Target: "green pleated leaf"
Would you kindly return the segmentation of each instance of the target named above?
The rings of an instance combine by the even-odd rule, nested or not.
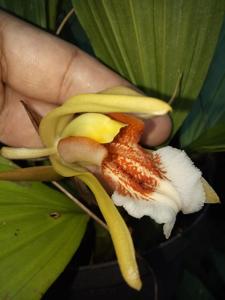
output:
[[[177,131],[193,104],[199,93],[207,73],[216,45],[224,14],[225,0],[175,0],[171,1],[163,0],[154,1],[150,0],[114,0],[72,0],[77,15],[90,40],[95,52],[96,56],[106,64],[149,94],[167,100],[171,97],[182,74],[179,92],[173,106],[174,133]]]
[[[59,0],[49,0],[51,1],[47,1],[47,5],[48,19],[48,28],[53,31],[55,32],[56,30],[56,21],[58,9],[59,4]]]
[[[207,128],[204,133],[202,133],[192,144],[187,147],[187,151],[198,152],[220,152],[225,151],[225,122],[224,120],[223,124],[218,125],[213,127],[214,128]]]
[[[31,300],[40,299],[47,289],[63,270],[77,249],[84,234],[88,219],[73,203],[62,194],[40,183],[34,182],[23,182],[15,183],[4,181],[0,181],[0,276],[0,299],[10,299]],[[0,171],[5,171],[12,167],[11,163],[0,157]]]
[[[190,151],[208,152],[225,151],[225,107],[224,103],[225,97],[225,61],[224,57],[225,51],[225,22],[224,22],[217,49],[206,80],[200,95],[190,114],[184,123],[182,127],[180,138],[182,147]]]
[[[30,22],[43,28],[48,29],[55,32],[56,30],[56,22],[59,4],[59,0],[52,0],[48,1],[44,0],[0,0],[0,7],[6,10],[7,12],[12,13]]]
[[[43,28],[47,28],[47,22],[46,5],[46,1],[44,0],[0,0],[0,8],[6,9],[5,10],[25,19],[25,20],[29,21],[34,24],[41,26]],[[49,2],[54,1],[55,3],[55,0],[52,0]]]

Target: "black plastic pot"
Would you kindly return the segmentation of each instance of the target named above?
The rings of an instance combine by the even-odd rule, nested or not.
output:
[[[70,300],[88,300],[92,299],[105,300],[118,300],[122,299],[137,300],[147,299],[152,300],[174,300],[179,281],[182,276],[183,266],[183,261],[188,252],[193,254],[196,247],[205,243],[207,212],[208,208],[206,207],[199,213],[183,217],[191,220],[191,225],[182,232],[169,240],[164,242],[144,253],[138,259],[139,266],[143,283],[143,289],[139,292],[133,290],[126,284],[121,276],[118,265],[116,261],[92,266],[84,266],[77,269],[68,269],[61,275],[59,280],[52,286],[43,298],[43,300],[61,299]]]

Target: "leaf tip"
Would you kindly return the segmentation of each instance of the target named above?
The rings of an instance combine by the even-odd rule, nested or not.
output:
[[[127,284],[132,288],[138,291],[140,291],[142,287],[142,282],[140,277],[139,272],[132,272],[126,279]]]

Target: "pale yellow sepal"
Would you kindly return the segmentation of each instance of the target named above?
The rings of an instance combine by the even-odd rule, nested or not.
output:
[[[139,96],[137,97],[141,96],[145,97],[145,95],[140,92],[137,91],[132,88],[127,87],[123,86],[115,86],[117,87],[113,87],[105,90],[99,93],[101,94],[101,93],[105,94],[122,95],[135,96]]]
[[[220,200],[218,196],[214,190],[204,178],[202,177],[201,181],[202,181],[203,188],[205,193],[206,199],[205,203],[212,204],[220,203]]]
[[[95,196],[99,207],[101,211],[108,226],[114,246],[121,272],[124,278],[128,285],[134,289],[139,290],[141,289],[142,285],[136,260],[135,256],[135,252],[133,242],[129,231],[126,224],[123,219],[119,213],[112,200],[108,195],[96,178],[90,173],[86,174],[81,174],[77,176],[79,178],[91,189]]]
[[[62,138],[72,136],[78,136],[87,137],[92,139],[99,143],[110,143],[119,132],[122,127],[127,125],[117,121],[116,121],[105,115],[97,113],[86,113],[79,116],[72,121],[66,126],[61,135]]]
[[[68,164],[68,167],[66,164],[62,164],[62,163],[58,155],[53,155],[49,157],[52,165],[56,172],[62,176],[65,177],[72,177],[77,175],[75,174],[86,173],[87,173],[87,170],[81,166],[80,166],[77,164]]]
[[[51,155],[56,152],[56,149],[52,147],[48,148],[20,148],[6,147],[2,147],[0,151],[0,153],[3,157],[11,159],[30,159],[43,157]]]
[[[74,167],[62,165],[56,156],[52,156],[51,161],[53,166],[58,173],[63,176],[75,176],[84,182],[91,190],[94,194],[100,210],[108,226],[114,246],[118,261],[119,266],[124,279],[129,286],[137,290],[141,289],[142,285],[136,260],[135,255],[135,251],[132,239],[129,231],[126,224],[123,219],[119,213],[112,200],[106,192],[95,176],[88,172],[83,168],[76,165]]]

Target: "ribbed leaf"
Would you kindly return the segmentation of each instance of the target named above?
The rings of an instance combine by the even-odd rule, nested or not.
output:
[[[181,75],[182,79],[179,95],[173,104],[174,133],[178,129],[198,95],[206,76],[217,41],[224,14],[225,0],[175,0],[171,1],[161,0],[156,1],[150,0],[114,0],[72,0],[76,12],[81,23],[89,37],[96,54],[102,61],[151,95],[168,100],[173,93]]]
[[[224,57],[225,51],[225,21],[224,23],[217,49],[206,80],[201,93],[192,111],[185,122],[182,128],[180,138],[182,147],[191,151],[206,152],[225,151],[225,72],[225,61]]]
[[[29,21],[34,24],[38,25],[44,28],[48,27],[47,26],[46,5],[46,1],[44,0],[0,0],[0,8],[4,8],[7,11],[15,14],[20,17],[24,18],[25,20]]]
[[[47,5],[48,5],[47,9],[48,15],[48,28],[53,31],[56,31],[56,25],[57,11],[59,3],[59,0],[49,0],[51,1],[47,1]]]
[[[40,183],[28,183],[24,182],[16,183],[0,181],[0,271],[0,299],[18,299],[23,300],[32,299],[40,299],[42,295],[63,270],[78,247],[83,236],[88,219],[74,204],[63,195],[55,191]],[[0,170],[4,171],[10,168],[11,163],[0,157]]]
[[[43,28],[48,29],[52,31],[56,31],[56,22],[59,0],[52,0],[48,1],[44,0],[0,0],[0,8],[2,8],[9,12],[21,17],[26,20]]]
[[[204,133],[204,130],[201,135],[187,147],[186,151],[203,152],[220,152],[225,151],[225,121],[223,121],[223,124],[217,125],[211,128],[207,128]]]

